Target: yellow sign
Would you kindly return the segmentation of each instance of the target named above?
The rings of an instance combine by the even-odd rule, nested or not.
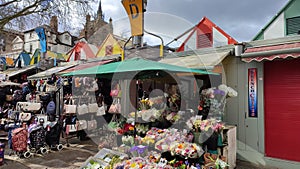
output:
[[[129,17],[130,22],[131,26],[131,32],[132,36],[136,36],[143,35],[143,0],[122,0],[122,3]]]

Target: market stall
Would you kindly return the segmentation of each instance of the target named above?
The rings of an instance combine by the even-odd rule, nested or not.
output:
[[[208,166],[225,168],[227,165],[227,161],[222,150],[226,145],[226,138],[223,133],[225,126],[222,122],[222,114],[224,113],[225,97],[236,95],[235,91],[223,84],[217,88],[211,88],[202,91],[198,110],[193,110],[183,106],[184,100],[178,84],[165,80],[163,81],[164,85],[160,85],[159,90],[148,84],[148,94],[140,84],[141,79],[156,79],[171,73],[176,79],[175,74],[181,72],[195,74],[211,74],[209,72],[164,64],[150,61],[139,58],[134,58],[122,62],[118,62],[100,66],[93,67],[79,71],[75,71],[65,75],[73,75],[75,78],[79,76],[114,77],[110,94],[112,98],[112,104],[107,106],[105,113],[110,115],[111,117],[107,124],[106,133],[98,139],[100,152],[104,148],[109,148],[122,153],[129,154],[129,159],[119,159],[114,155],[115,160],[103,158],[94,157],[88,160],[83,166],[83,168],[92,168],[92,166],[99,168],[175,168],[198,168],[201,166],[209,167]],[[129,105],[129,101],[137,108],[133,111],[129,111],[125,108]],[[130,83],[124,86],[125,79],[131,79],[134,84]],[[99,163],[105,159],[109,162],[105,165]],[[129,95],[134,96],[133,103]],[[105,105],[99,105],[98,110],[99,110]],[[122,99],[127,100],[127,103],[122,102]],[[205,109],[206,117],[204,115],[203,109]],[[142,88],[141,93],[138,88]],[[127,90],[132,88],[136,90]]]
[[[87,160],[83,168],[101,167],[106,168],[194,168],[225,168],[230,166],[227,164],[233,164],[234,159],[229,156],[228,149],[234,147],[232,144],[234,140],[228,131],[234,130],[234,127],[225,125],[222,121],[218,119],[224,111],[223,109],[226,102],[222,97],[234,97],[237,93],[229,87],[225,85],[221,85],[216,88],[210,88],[202,91],[202,98],[206,96],[206,100],[201,100],[198,109],[201,110],[210,104],[212,111],[208,113],[207,119],[200,115],[188,115],[189,112],[183,111],[180,112],[165,102],[161,96],[147,98],[140,100],[139,107],[137,113],[132,113],[126,117],[120,118],[115,118],[108,124],[110,131],[115,132],[115,137],[119,141],[110,148],[120,153],[129,154],[129,157],[125,159],[120,159],[114,155],[114,160],[108,160],[108,163],[102,165],[101,161],[105,161],[106,158],[101,158],[95,156]],[[101,144],[100,152],[107,147],[112,145]],[[132,123],[135,114],[139,117],[136,123]],[[181,128],[174,128],[179,122]],[[213,102],[220,106],[212,105]],[[168,123],[173,125],[166,126]],[[105,142],[109,140],[101,140]]]

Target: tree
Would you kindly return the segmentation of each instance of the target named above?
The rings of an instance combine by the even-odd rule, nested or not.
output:
[[[46,23],[50,20],[51,16],[58,16],[59,24],[64,28],[70,30],[71,26],[74,26],[74,23],[69,23],[70,21],[74,21],[74,18],[79,18],[84,16],[92,11],[92,5],[98,0],[0,0],[0,31],[5,27],[17,28],[22,30],[26,29]]]

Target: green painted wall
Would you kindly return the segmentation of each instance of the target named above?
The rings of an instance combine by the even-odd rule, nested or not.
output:
[[[300,2],[299,0],[295,0],[294,2],[290,4],[284,12],[285,13],[285,17],[286,19],[288,18],[297,17],[295,16],[300,16]]]

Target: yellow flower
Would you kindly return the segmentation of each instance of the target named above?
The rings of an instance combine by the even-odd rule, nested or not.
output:
[[[135,168],[136,167],[136,163],[132,163],[130,166],[131,168]]]

